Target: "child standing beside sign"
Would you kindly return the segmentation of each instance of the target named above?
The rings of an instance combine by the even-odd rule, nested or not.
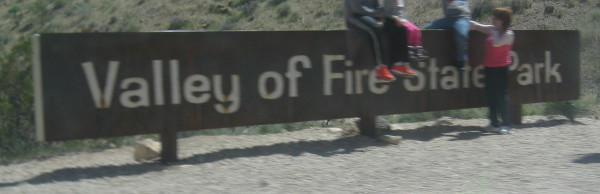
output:
[[[496,8],[492,13],[491,21],[492,25],[484,25],[470,20],[471,25],[471,29],[479,31],[488,35],[485,44],[485,54],[483,64],[485,68],[485,88],[486,96],[488,101],[490,125],[483,129],[484,132],[499,132],[503,134],[508,134],[510,127],[509,109],[507,92],[508,76],[508,66],[513,63],[510,54],[514,40],[514,32],[509,29],[514,17],[512,10],[509,8]],[[497,119],[500,114],[501,122]]]

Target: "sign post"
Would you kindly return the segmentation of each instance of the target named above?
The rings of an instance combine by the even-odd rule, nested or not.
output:
[[[166,129],[160,134],[161,146],[162,146],[161,153],[161,162],[163,163],[167,163],[176,162],[177,160],[177,131],[170,129]]]
[[[362,116],[360,117],[359,118],[359,125],[358,127],[360,131],[360,134],[365,136],[372,137],[376,137],[378,134],[378,132],[375,126],[376,126],[376,117],[374,116]]]

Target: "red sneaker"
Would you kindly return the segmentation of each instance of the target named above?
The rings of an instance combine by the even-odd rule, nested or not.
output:
[[[385,65],[378,65],[376,68],[376,75],[378,79],[386,82],[390,82],[395,80],[395,77],[390,73],[389,68]]]
[[[406,67],[408,65],[401,65],[397,66],[394,66],[391,71],[393,73],[399,76],[406,77],[408,77],[407,78],[416,76],[416,74],[415,72],[411,70]]]

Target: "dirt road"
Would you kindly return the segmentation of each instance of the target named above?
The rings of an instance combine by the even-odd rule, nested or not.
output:
[[[536,116],[524,118],[525,124],[518,126],[511,135],[482,134],[478,129],[487,122],[481,119],[471,120],[454,120],[452,125],[436,126],[431,122],[396,124],[390,134],[404,137],[399,145],[385,144],[362,136],[342,137],[325,129],[310,129],[294,132],[255,136],[197,136],[179,140],[180,162],[171,165],[151,164],[138,164],[133,162],[131,146],[92,153],[76,153],[44,159],[0,166],[0,193],[263,193],[600,193],[600,120],[580,118],[576,124],[560,119]]]

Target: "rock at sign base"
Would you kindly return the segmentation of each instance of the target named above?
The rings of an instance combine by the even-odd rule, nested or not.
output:
[[[402,138],[397,136],[385,135],[381,135],[376,138],[377,140],[391,144],[397,145],[398,144],[401,142]]]
[[[327,128],[328,132],[331,133],[336,134],[343,133],[344,131],[343,129],[339,128]]]
[[[161,149],[161,143],[155,141],[151,139],[145,139],[135,143],[134,148],[134,157],[135,161],[139,162],[150,161],[157,159],[160,157]]]
[[[448,117],[442,117],[438,119],[434,122],[435,127],[436,126],[449,126],[455,124],[452,122],[452,118]]]

